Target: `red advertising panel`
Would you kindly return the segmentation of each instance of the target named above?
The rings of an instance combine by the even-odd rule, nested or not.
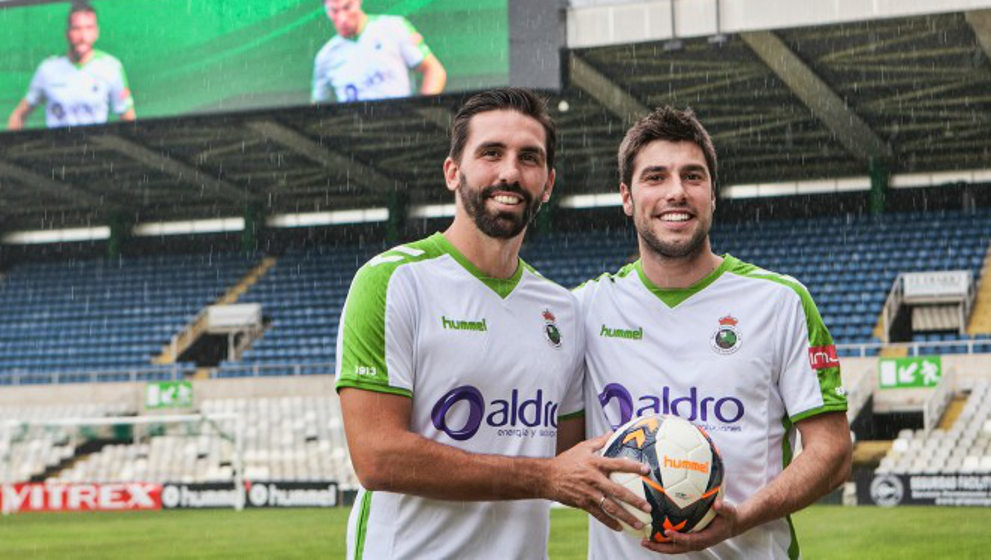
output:
[[[0,510],[11,513],[53,511],[110,511],[133,510],[158,510],[162,508],[161,496],[162,486],[158,484],[132,482],[128,483],[109,483],[43,484],[33,483],[9,484],[0,486]]]

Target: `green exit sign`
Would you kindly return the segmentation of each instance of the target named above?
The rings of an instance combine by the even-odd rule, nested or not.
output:
[[[172,382],[153,382],[148,384],[146,390],[146,408],[150,409],[163,408],[189,408],[193,406],[193,390],[191,382],[187,381],[176,381]]]
[[[879,363],[879,380],[878,387],[882,389],[897,388],[936,387],[942,377],[941,356],[921,356],[919,357],[891,358],[880,358]]]

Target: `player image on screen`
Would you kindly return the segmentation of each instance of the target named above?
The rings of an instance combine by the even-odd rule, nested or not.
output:
[[[716,154],[710,138],[692,112],[663,107],[648,115],[629,130],[619,149],[620,187],[624,209],[638,233],[640,258],[616,272],[590,281],[575,289],[583,308],[587,346],[585,399],[588,434],[606,433],[643,414],[673,414],[693,422],[711,435],[725,466],[724,499],[715,500],[716,518],[701,532],[656,534],[644,544],[590,525],[589,559],[656,558],[656,551],[691,559],[798,558],[798,544],[788,515],[808,505],[845,481],[850,471],[851,445],[839,364],[833,342],[807,289],[796,280],[712,251],[709,236],[716,203]],[[797,434],[801,435],[802,453],[793,457]]]
[[[64,55],[50,57],[43,61],[32,78],[27,93],[8,118],[8,130],[22,129],[29,114],[40,104],[45,103],[46,124],[49,128],[107,123],[110,110],[119,115],[121,120],[132,121],[136,116],[133,101],[122,64],[114,57],[93,47],[100,35],[97,14],[87,2],[75,2],[69,10],[66,35],[70,50]]]
[[[337,32],[318,53],[315,58],[311,98],[312,102],[350,102],[411,96],[410,68],[422,75],[419,93],[423,95],[439,94],[443,91],[447,78],[446,70],[412,25],[404,17],[389,15],[368,15],[362,9],[362,0],[324,0],[325,9]]]

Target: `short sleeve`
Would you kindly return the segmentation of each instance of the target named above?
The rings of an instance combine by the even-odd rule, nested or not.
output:
[[[421,34],[417,31],[409,21],[404,18],[400,18],[400,52],[407,67],[414,68],[420,65],[431,53]]]
[[[110,101],[114,112],[119,115],[124,113],[133,108],[134,104],[132,96],[124,69],[122,65],[118,64],[117,67],[118,71],[115,73],[111,82],[110,93]]]
[[[317,103],[330,102],[334,101],[334,97],[332,93],[332,85],[328,74],[323,69],[322,58],[319,52],[315,59],[311,89],[311,103]]]
[[[411,396],[413,384],[414,299],[398,276],[396,263],[384,262],[380,259],[373,259],[359,270],[351,285],[340,320],[337,344],[336,388],[352,387],[367,390]]]
[[[46,101],[46,97],[44,91],[45,86],[44,71],[43,73],[44,63],[35,71],[24,98],[27,103],[32,106],[36,106]]]
[[[782,332],[780,354],[782,360],[778,384],[789,418],[794,422],[825,412],[847,410],[847,402],[840,375],[840,366],[833,340],[824,323],[813,300],[804,287],[799,285],[794,288],[799,297],[790,299],[794,302],[783,309],[780,315]]]

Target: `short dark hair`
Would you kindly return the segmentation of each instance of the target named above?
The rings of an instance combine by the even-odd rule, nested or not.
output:
[[[96,11],[88,1],[84,0],[76,0],[71,5],[67,17],[67,26],[71,28],[73,15],[77,13],[90,13],[97,15]]]
[[[556,128],[548,113],[546,100],[527,88],[506,87],[489,90],[472,95],[461,107],[454,117],[451,128],[451,141],[449,157],[459,163],[468,139],[470,121],[473,116],[480,113],[497,110],[512,110],[535,119],[543,126],[545,133],[545,145],[547,169],[553,169],[556,140]]]
[[[635,160],[640,151],[651,142],[661,140],[676,142],[681,141],[689,141],[695,143],[703,152],[709,172],[713,193],[715,195],[717,180],[717,160],[715,148],[708,133],[691,109],[679,110],[669,106],[664,106],[656,109],[635,123],[627,132],[618,150],[618,160],[620,179],[626,186],[631,186]]]

